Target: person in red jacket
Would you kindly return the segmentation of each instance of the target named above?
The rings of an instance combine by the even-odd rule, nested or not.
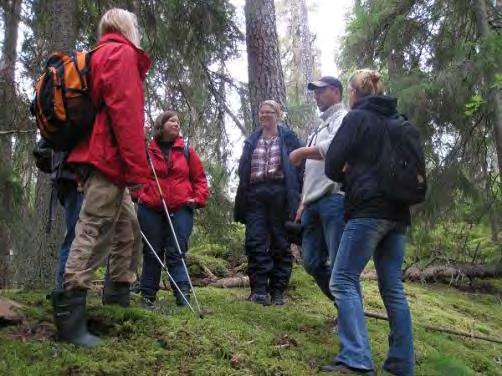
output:
[[[187,146],[180,134],[180,123],[177,112],[172,111],[166,111],[157,118],[154,125],[154,137],[149,146],[148,152],[155,170],[173,225],[183,256],[179,253],[165,213],[160,192],[152,171],[149,180],[138,194],[138,218],[142,230],[160,258],[166,260],[167,267],[169,272],[185,297],[189,301],[190,285],[182,260],[187,252],[188,241],[192,231],[194,209],[205,206],[208,196],[208,185],[203,166],[199,157],[193,148]],[[161,268],[160,264],[148,246],[144,243],[143,252],[143,265],[140,288],[145,308],[153,308],[160,282]],[[171,286],[175,294],[177,304],[181,306],[187,303],[171,281]]]
[[[91,86],[90,93],[97,110],[91,134],[80,142],[70,153],[67,161],[74,164],[84,193],[84,200],[75,229],[76,235],[72,244],[64,275],[63,290],[56,290],[51,294],[59,340],[87,347],[96,346],[101,340],[88,332],[85,318],[86,292],[91,287],[95,271],[109,255],[110,285],[105,289],[103,303],[129,306],[129,286],[134,280],[141,247],[139,225],[129,191],[137,190],[147,182],[148,168],[144,139],[144,101],[143,82],[151,61],[141,48],[136,16],[126,10],[115,8],[104,13],[99,25],[99,48],[93,53],[90,65]]]

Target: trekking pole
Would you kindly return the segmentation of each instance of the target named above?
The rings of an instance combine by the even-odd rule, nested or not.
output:
[[[154,175],[156,183],[161,199],[166,216],[174,239],[175,241],[176,247],[180,255],[183,266],[187,276],[190,287],[193,293],[194,299],[195,300],[199,315],[200,318],[203,318],[203,314],[196,295],[188,270],[186,263],[177,238],[174,227],[172,222],[160,184],[148,150],[147,151],[147,158],[151,169]]]
[[[181,295],[189,307],[192,312],[197,315],[197,314],[192,306],[188,300],[182,292],[180,288],[171,275],[168,270],[166,266],[160,258],[149,241],[148,240],[145,234],[141,231],[140,232],[145,242],[148,246],[155,257],[160,264],[162,268],[167,274],[169,278],[175,287]]]

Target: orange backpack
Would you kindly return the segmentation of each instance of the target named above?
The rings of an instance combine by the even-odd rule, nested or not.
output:
[[[52,53],[47,61],[45,69],[35,84],[35,97],[31,106],[31,112],[36,118],[36,124],[42,135],[55,151],[69,151],[84,137],[91,132],[94,121],[96,110],[90,96],[90,61],[91,55],[98,47],[90,52],[77,51],[70,54],[58,51]]]

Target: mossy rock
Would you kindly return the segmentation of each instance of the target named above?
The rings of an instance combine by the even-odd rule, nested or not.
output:
[[[196,277],[208,277],[204,271],[202,266],[204,266],[210,270],[215,276],[220,277],[227,277],[230,273],[230,265],[226,260],[207,255],[201,254],[188,254],[188,264],[190,275]]]
[[[190,248],[189,254],[196,255],[203,255],[225,260],[232,266],[238,265],[245,261],[245,256],[243,253],[242,249],[235,249],[235,247],[212,243],[207,243],[209,244],[205,244]]]

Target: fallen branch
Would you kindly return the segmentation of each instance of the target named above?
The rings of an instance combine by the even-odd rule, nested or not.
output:
[[[207,285],[214,287],[227,288],[244,287],[248,287],[249,285],[249,277],[245,276],[238,276],[234,277],[229,277],[220,279],[210,283]]]
[[[202,265],[200,265],[203,271],[206,275],[207,278],[212,282],[216,282],[218,279],[210,269],[206,266],[201,264]]]
[[[428,330],[449,334],[459,336],[476,339],[502,344],[502,340],[500,339],[464,332],[429,325],[418,323],[418,325]],[[384,315],[378,313],[372,312],[364,312],[365,316],[368,317],[381,320],[388,321],[388,317]]]
[[[24,320],[24,315],[21,313],[22,305],[12,300],[5,298],[0,298],[0,324],[4,323],[11,324],[18,324]]]
[[[463,278],[473,279],[477,278],[481,279],[502,277],[502,264],[498,263],[493,265],[481,264],[461,264],[439,265],[431,265],[421,269],[417,266],[413,265],[403,271],[403,280],[414,282],[442,282],[451,283],[451,281],[457,281]],[[366,270],[361,274],[361,279],[366,280],[376,280],[377,278],[376,270]]]
[[[404,280],[428,282],[444,281],[448,282],[454,280],[462,279],[464,276],[470,279],[477,278],[496,278],[502,276],[502,263],[490,265],[484,264],[462,264],[440,265],[432,265],[422,270],[415,266],[413,266],[407,269],[403,276]]]

